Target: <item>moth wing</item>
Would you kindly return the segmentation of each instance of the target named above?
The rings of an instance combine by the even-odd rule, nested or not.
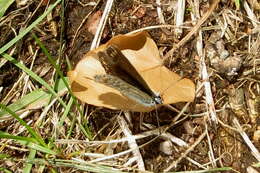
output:
[[[88,55],[81,60],[73,71],[68,71],[68,76],[71,84],[71,88],[74,95],[80,100],[89,104],[102,107],[106,107],[112,109],[118,109],[134,111],[139,112],[147,112],[156,108],[154,107],[146,107],[130,99],[123,95],[117,90],[107,86],[94,81],[94,76],[100,74],[106,74],[104,69],[98,60],[93,57]]]
[[[159,52],[157,47],[154,41],[144,32],[132,37],[136,37],[135,42],[131,42],[126,46],[121,46],[123,47],[121,51],[124,55],[134,67],[141,76],[152,91],[157,94],[160,94],[162,98],[164,104],[171,104],[179,102],[190,102],[194,100],[195,94],[195,87],[194,83],[190,80],[186,78],[182,78],[176,73],[171,71],[164,66],[160,58]]]
[[[195,94],[195,86],[193,82],[189,79],[185,78],[181,78],[179,75],[163,66],[157,66],[157,67],[147,70],[140,72],[143,77],[154,92],[157,92],[161,97],[163,101],[163,104],[171,104],[179,102],[191,102],[194,100]]]

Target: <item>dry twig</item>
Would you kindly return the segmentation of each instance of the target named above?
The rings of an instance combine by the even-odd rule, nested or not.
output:
[[[177,7],[175,22],[177,27],[175,30],[175,34],[177,38],[180,38],[182,34],[183,31],[182,28],[178,28],[183,25],[184,18],[185,8],[185,0],[178,0]]]
[[[206,135],[206,129],[199,137],[196,142],[195,142],[183,153],[181,157],[180,157],[175,161],[168,167],[164,170],[164,172],[168,172],[169,171],[173,168],[176,167],[179,162],[189,154],[187,153],[190,153],[203,139]]]
[[[159,21],[161,24],[165,24],[165,22],[161,7],[161,3],[160,0],[156,0],[157,6],[158,4],[157,8],[157,12],[159,20]]]
[[[247,2],[245,1],[243,1],[243,5],[245,10],[247,13],[248,17],[251,21],[254,27],[257,27],[259,24],[259,20],[258,22],[257,18],[253,12],[250,8]]]
[[[98,47],[99,44],[101,39],[102,34],[104,29],[110,12],[113,4],[114,0],[108,0],[102,16],[96,32],[93,40],[91,46],[90,50],[92,50]]]
[[[140,152],[137,144],[136,141],[132,135],[132,134],[129,128],[128,127],[126,122],[122,116],[118,116],[118,121],[121,128],[123,132],[127,138],[128,140],[129,148],[133,150],[133,154],[135,158],[134,160],[137,162],[138,168],[140,170],[144,171],[145,169],[144,163],[142,157],[141,153]]]
[[[238,129],[240,134],[249,148],[250,148],[251,151],[253,156],[257,159],[258,162],[260,162],[260,154],[256,147],[253,144],[247,135],[243,130],[241,126],[236,118],[235,119],[234,117],[233,122],[235,126],[235,128],[237,128]]]
[[[75,33],[72,40],[71,47],[75,46],[74,45],[75,40],[77,37],[80,30],[84,24],[87,20],[88,18],[97,7],[99,3],[101,0],[99,0],[95,5],[91,12],[86,15],[80,24]],[[80,1],[78,2],[82,5]]]
[[[168,52],[167,53],[164,57],[164,61],[168,59],[168,58],[172,56],[173,52],[174,52],[181,46],[188,41],[191,37],[193,35],[197,32],[200,27],[207,19],[214,10],[218,4],[220,0],[215,0],[209,9],[204,15],[197,23],[192,29],[181,41],[176,44],[174,44],[172,49]]]

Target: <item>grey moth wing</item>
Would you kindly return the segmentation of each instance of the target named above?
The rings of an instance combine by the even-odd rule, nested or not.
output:
[[[142,91],[153,97],[158,104],[162,104],[161,98],[154,93],[149,87],[148,85],[132,64],[130,62],[117,47],[116,45],[111,44],[103,51],[97,52],[99,59],[107,74],[119,77],[119,78],[132,85],[135,86]]]

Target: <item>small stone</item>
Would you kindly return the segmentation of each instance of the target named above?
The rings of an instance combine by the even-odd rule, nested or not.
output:
[[[257,143],[260,142],[260,129],[259,129],[255,131],[253,137],[253,141]]]
[[[173,150],[172,149],[172,142],[170,141],[163,141],[165,142],[161,142],[159,148],[160,151],[167,155],[172,155]]]

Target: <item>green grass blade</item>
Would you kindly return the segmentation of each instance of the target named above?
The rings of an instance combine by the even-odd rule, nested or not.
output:
[[[56,155],[57,153],[53,151],[46,146],[42,146],[35,143],[39,143],[38,142],[35,138],[20,136],[15,136],[5,132],[0,131],[0,139],[3,138],[8,139],[12,139],[18,142],[22,145],[26,146],[31,149],[34,149],[41,152],[49,154]]]
[[[60,77],[61,77],[62,81],[67,88],[73,99],[74,100],[76,101],[76,99],[73,95],[72,91],[70,89],[68,82],[66,81],[64,76],[60,69],[60,68],[55,61],[51,56],[48,51],[42,43],[37,37],[34,33],[33,36],[37,43],[41,48],[43,52],[47,57],[50,63],[53,65],[57,72]],[[88,130],[88,126],[86,130],[80,123],[79,125],[81,130],[87,138],[91,139],[92,137],[90,136],[92,136],[89,129]],[[81,116],[83,116],[82,112],[79,107],[77,103],[76,105],[77,107],[80,112]]]
[[[3,168],[0,167],[0,173],[2,171],[4,173],[12,173],[12,171],[7,170],[9,169]]]
[[[201,170],[187,171],[172,172],[168,172],[171,173],[206,173],[215,172],[226,171],[224,172],[234,170],[230,167],[222,167],[220,168],[214,168],[210,169],[210,168],[206,170]]]
[[[0,0],[0,18],[1,18],[9,7],[14,1],[15,0]]]
[[[2,159],[6,159],[11,157],[13,157],[9,155],[4,153],[0,153],[0,161]]]
[[[63,90],[63,89],[67,87],[66,84],[67,82],[68,84],[68,79],[69,81],[68,77],[64,77],[64,80],[60,79],[58,79],[56,80],[56,84],[55,85],[57,86],[56,89],[58,92]]]
[[[260,167],[260,162],[257,163],[252,166],[256,167]]]
[[[37,89],[26,95],[17,101],[13,103],[8,106],[7,107],[14,112],[18,111],[23,108],[39,100],[40,99],[42,100],[47,98],[51,95],[50,94],[46,92],[41,89]],[[6,114],[8,112],[2,111],[0,111],[0,117]]]
[[[72,97],[71,97],[63,114],[60,119],[60,120],[58,124],[59,126],[63,126],[63,124],[65,120],[65,119],[69,113],[70,110],[73,103],[73,101]]]
[[[57,0],[54,4],[50,5],[50,6],[40,17],[35,20],[32,24],[22,31],[14,38],[2,47],[0,49],[0,54],[4,53],[4,52],[12,46],[19,40],[22,38],[28,33],[38,24],[55,8],[55,6],[61,2],[61,0]]]
[[[36,74],[29,69],[24,65],[19,62],[15,59],[9,55],[4,53],[5,54],[2,54],[3,57],[14,64],[15,65],[26,73],[35,80],[48,89],[51,93],[52,94],[57,97],[58,101],[66,108],[66,104],[63,101],[54,90],[51,86]]]
[[[32,142],[28,143],[24,143],[23,141],[18,141],[23,145],[25,145],[30,148],[35,150],[48,154],[55,155],[58,154],[54,151],[46,147],[33,143]]]
[[[19,123],[25,127],[31,135],[31,136],[35,138],[35,140],[37,140],[41,145],[46,146],[47,146],[41,137],[42,136],[40,136],[23,120],[16,114],[4,105],[2,104],[0,104],[0,108],[4,110],[10,114],[18,121],[19,121]]]
[[[65,85],[68,89],[71,94],[70,88],[68,83],[65,79],[63,74],[60,69],[60,68],[50,54],[46,48],[34,33],[33,35],[34,39],[35,39],[37,44],[39,45],[43,52],[47,57],[49,61],[53,66],[56,70],[56,71],[63,81]]]
[[[17,140],[21,141],[24,141],[28,143],[31,142],[36,142],[38,141],[34,139],[36,138],[27,137],[19,136],[15,136],[5,132],[0,131],[0,140],[2,138],[9,139],[13,139],[19,141]]]
[[[23,170],[23,173],[30,173],[33,165],[32,163],[27,162]],[[30,149],[30,152],[27,160],[31,160],[35,158],[36,152],[36,150],[32,149]]]
[[[235,1],[236,9],[240,9],[241,4],[241,0],[233,0]]]
[[[84,162],[82,162],[71,160],[53,159],[36,159],[38,158],[29,161],[35,164],[40,164],[40,165],[44,164],[48,164],[57,167],[66,167],[75,168],[82,171],[86,171],[100,173],[123,173],[123,172],[115,168],[101,165],[97,164],[95,164],[82,161]]]

